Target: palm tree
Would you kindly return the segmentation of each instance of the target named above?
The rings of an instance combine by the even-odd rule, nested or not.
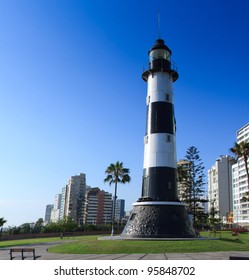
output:
[[[249,157],[249,142],[247,142],[243,141],[239,143],[235,142],[234,145],[234,147],[230,148],[230,151],[235,155],[237,160],[242,157],[243,157],[244,162],[246,171],[247,178],[248,190],[249,188],[249,161],[248,163]]]
[[[108,166],[105,172],[106,175],[107,173],[107,177],[104,180],[104,182],[109,182],[110,187],[114,182],[115,187],[114,196],[113,208],[112,217],[112,230],[111,235],[115,234],[114,233],[115,212],[116,208],[117,188],[117,184],[120,183],[124,184],[128,182],[130,182],[131,179],[129,175],[129,169],[123,167],[123,163],[118,161],[114,164],[113,163]]]

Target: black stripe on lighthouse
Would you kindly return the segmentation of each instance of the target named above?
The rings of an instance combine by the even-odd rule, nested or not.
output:
[[[147,110],[151,115],[149,119],[152,121],[147,129],[147,134],[160,133],[166,133],[171,134],[173,135],[175,131],[174,130],[175,125],[174,124],[174,119],[173,104],[168,102],[154,102],[147,106],[151,106],[151,110]],[[149,132],[148,129],[149,127],[150,127]],[[148,121],[148,117],[147,115],[147,119]]]
[[[175,168],[165,167],[151,167],[143,170],[142,196],[142,200],[165,201],[177,201],[177,191],[176,174],[176,170]]]

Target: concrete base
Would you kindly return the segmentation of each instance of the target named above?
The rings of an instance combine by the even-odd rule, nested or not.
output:
[[[120,237],[133,238],[147,238],[151,239],[164,238],[175,238],[179,239],[186,238],[198,238],[193,228],[187,212],[186,205],[180,202],[155,202],[152,201],[148,202],[139,202],[133,204],[134,208]]]

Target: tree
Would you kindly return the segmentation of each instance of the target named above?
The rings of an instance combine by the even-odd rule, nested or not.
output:
[[[114,199],[113,203],[112,220],[112,230],[111,235],[115,234],[114,233],[115,213],[116,208],[117,188],[118,183],[120,183],[124,184],[130,182],[131,179],[129,173],[130,172],[128,168],[124,168],[122,162],[117,161],[114,165],[113,163],[108,166],[105,172],[106,175],[107,173],[107,177],[104,180],[104,182],[109,182],[110,187],[113,183],[115,187],[114,190]]]
[[[243,158],[243,162],[244,161],[247,178],[248,190],[249,188],[249,142],[247,142],[243,141],[239,143],[235,142],[233,147],[229,150],[236,156],[236,160],[240,159],[238,158]],[[247,192],[246,195],[248,196],[247,198],[245,197],[242,198],[243,201],[249,201],[249,192]]]
[[[209,201],[204,197],[205,191],[205,181],[204,168],[203,163],[199,155],[199,152],[197,148],[192,146],[187,149],[185,158],[189,162],[189,166],[188,175],[189,176],[188,183],[186,189],[185,201],[187,204],[189,209],[193,215],[193,222],[194,226],[201,222],[207,216],[204,212],[204,209],[201,204]]]
[[[30,223],[25,223],[21,225],[20,226],[20,234],[27,234],[32,233],[32,228]]]
[[[44,222],[42,218],[40,218],[36,221],[33,231],[35,233],[40,233],[42,230],[44,226],[43,225]]]
[[[72,232],[77,230],[78,228],[78,224],[69,216],[66,217],[62,220],[58,221],[59,226],[60,225],[63,232]]]
[[[63,234],[63,233],[68,232],[72,232],[78,230],[78,224],[70,217],[68,216],[63,219],[56,222],[51,222],[47,224],[44,228],[44,232],[46,233],[51,232],[59,232]]]
[[[189,201],[190,187],[190,178],[189,173],[190,167],[189,169],[190,164],[191,163],[185,160],[182,160],[178,162],[177,169],[177,174],[178,190],[180,191],[179,196],[180,200],[186,203]]]
[[[62,232],[62,228],[61,224],[58,223],[60,222],[51,222],[47,224],[46,224],[44,228],[44,231],[42,232],[47,233],[58,233]]]
[[[210,226],[213,231],[216,232],[217,226],[220,222],[222,220],[218,217],[217,217],[219,213],[219,211],[215,208],[214,204],[215,200],[212,200],[211,203],[211,207],[209,211],[209,215],[208,220]]]
[[[0,236],[1,238],[3,227],[3,225],[8,221],[3,218],[0,218]]]
[[[186,168],[184,168],[186,167],[182,165],[178,165],[177,168],[177,175],[178,183],[179,181],[182,185],[184,182],[185,181],[186,181],[188,177],[188,173]]]

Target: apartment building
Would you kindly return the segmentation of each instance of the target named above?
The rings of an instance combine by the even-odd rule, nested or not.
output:
[[[122,220],[125,216],[125,200],[123,199],[118,199],[116,200],[115,215],[115,221],[119,221],[118,222]]]
[[[52,204],[48,204],[50,205],[46,205],[45,216],[44,223],[46,224],[50,222],[51,220],[51,215],[54,205]]]
[[[83,214],[84,200],[86,189],[86,175],[82,173],[80,173],[80,175],[71,176],[67,184],[62,190],[61,202],[60,213],[60,219],[62,219],[66,217],[70,217],[71,218],[77,223],[80,225],[83,224]]]
[[[65,217],[64,213],[65,205],[67,190],[67,186],[65,186],[62,188],[61,197],[61,201],[59,213],[59,220],[63,220],[64,216]]]
[[[209,213],[212,207],[217,211],[216,218],[220,218],[221,221],[226,222],[226,217],[228,217],[229,213],[233,211],[232,183],[232,166],[234,163],[234,159],[227,155],[223,156],[220,156],[216,161],[212,168],[208,170],[208,211]]]
[[[111,223],[112,211],[112,194],[104,191],[96,187],[97,188],[89,188],[86,190],[85,197],[85,201],[83,211],[83,223],[86,224],[96,224],[94,225],[103,224],[107,224]]]
[[[89,224],[110,224],[112,219],[112,194],[104,191],[96,187],[92,188],[86,185],[86,175],[82,173],[79,175],[71,176],[66,185],[62,189],[61,194],[56,194],[54,200],[54,204],[48,207],[46,217],[47,222],[56,222],[62,220],[66,217],[72,218],[78,225]],[[116,201],[116,220],[121,220],[124,216],[124,210],[125,200],[120,199]]]
[[[233,190],[233,211],[234,223],[240,226],[249,226],[249,202],[244,199],[247,195],[245,194],[249,191],[249,187],[247,181],[247,177],[244,159],[241,157],[232,167]],[[237,142],[239,145],[242,141],[249,142],[249,122],[247,124],[238,130],[236,134]]]
[[[51,214],[51,222],[57,222],[60,218],[60,212],[61,204],[62,194],[56,194],[54,200],[54,204]]]

